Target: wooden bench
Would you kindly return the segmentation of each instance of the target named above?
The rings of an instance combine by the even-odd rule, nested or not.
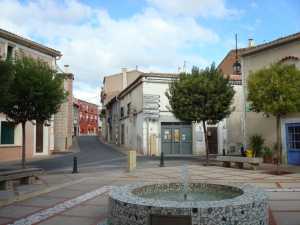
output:
[[[43,173],[43,170],[40,168],[27,168],[25,169],[20,169],[2,172],[0,172],[0,189],[5,190],[11,190],[13,189],[13,185],[15,181],[19,181],[21,185],[22,184],[33,184],[35,181],[37,176]]]
[[[242,169],[244,166],[244,164],[249,164],[251,165],[253,169],[257,169],[255,168],[260,165],[263,161],[263,159],[261,158],[253,158],[238,156],[217,156],[216,160],[222,162],[224,167],[231,167],[231,163],[235,163],[235,164],[237,167]]]

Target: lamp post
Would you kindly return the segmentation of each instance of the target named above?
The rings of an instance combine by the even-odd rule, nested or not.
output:
[[[238,59],[238,55],[237,40],[237,34],[235,34],[235,40],[236,44],[235,53],[235,61],[233,65],[233,70],[235,75],[237,75],[241,74],[241,65]]]

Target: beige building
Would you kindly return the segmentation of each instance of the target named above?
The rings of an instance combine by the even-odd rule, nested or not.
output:
[[[127,149],[132,149],[143,155],[158,155],[162,152],[167,155],[205,155],[205,141],[203,129],[201,124],[185,122],[177,119],[170,110],[170,105],[165,93],[167,92],[169,85],[173,80],[178,78],[178,74],[162,73],[141,73],[136,79],[116,96],[112,98],[105,104],[107,131],[106,140],[111,143],[119,145]],[[241,142],[241,137],[237,137],[241,132],[241,106],[238,112],[233,113],[230,117],[225,119],[217,124],[208,126],[209,137],[208,143],[210,147],[210,154],[218,154],[222,153],[222,149],[228,147],[229,143],[228,137],[234,136],[235,139],[230,141],[236,144],[235,141]],[[234,78],[233,75],[232,81],[236,89],[241,91],[241,81],[240,76]],[[236,95],[234,104],[241,105],[240,100],[240,95]],[[228,129],[238,127],[233,135]],[[236,122],[237,120],[239,124],[231,124]]]
[[[101,92],[101,99],[102,109],[105,110],[110,110],[106,108],[107,103],[116,96],[129,85],[136,79],[137,79],[142,72],[138,70],[137,69],[128,71],[126,68],[122,68],[121,72],[119,73],[105,76],[103,80],[103,84]],[[110,140],[112,131],[110,126],[109,121],[108,113],[106,113],[104,118],[102,118],[101,125],[101,135],[106,138],[104,139]]]
[[[26,157],[31,158],[43,155],[49,155],[54,150],[64,150],[70,146],[71,141],[69,133],[72,134],[72,121],[70,127],[68,121],[73,119],[69,112],[72,112],[72,98],[68,98],[67,102],[62,104],[61,108],[58,114],[54,115],[52,121],[50,121],[50,126],[46,126],[42,124],[37,124],[35,125],[29,122],[26,123]],[[0,29],[0,59],[12,58],[23,55],[32,57],[36,59],[40,59],[48,63],[53,68],[58,69],[56,62],[63,55],[58,51],[17,35],[2,29]],[[11,160],[17,160],[21,159],[22,137],[21,125],[12,126],[7,120],[6,115],[0,114],[0,161]],[[64,82],[64,87],[72,97],[72,87],[73,75],[62,73],[60,75],[65,77]],[[58,126],[57,124],[63,124],[62,126]]]
[[[105,76],[103,80],[103,84],[101,94],[101,101],[103,105],[107,105],[105,104],[110,101],[113,97],[117,95],[124,89],[134,81],[142,72],[137,70],[138,69],[134,70],[127,71],[127,69],[123,68],[121,72],[116,74]]]
[[[300,70],[300,33],[296,33],[273,41],[256,46],[245,51],[241,55],[243,81],[243,123],[242,127],[243,133],[243,143],[247,146],[250,136],[254,134],[261,134],[266,141],[266,144],[273,148],[276,141],[276,122],[274,117],[266,117],[261,113],[256,113],[249,110],[249,104],[247,101],[247,81],[250,71],[255,71],[268,66],[272,63],[279,63],[277,62],[295,64]],[[283,155],[283,160],[291,164],[300,164],[300,113],[292,113],[281,119],[281,127]]]
[[[66,69],[64,73],[60,73],[57,75],[65,77],[64,78],[64,88],[68,93],[67,101],[61,104],[59,111],[59,112],[54,115],[54,151],[66,151],[70,148],[72,144],[73,124],[73,85],[74,75],[67,70]]]

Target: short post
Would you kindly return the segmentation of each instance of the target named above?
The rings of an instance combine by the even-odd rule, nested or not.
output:
[[[158,166],[162,167],[166,166],[164,164],[164,154],[165,153],[161,152],[160,159],[160,165]]]
[[[73,169],[72,173],[78,173],[78,167],[77,158],[75,155],[73,158]]]
[[[128,172],[129,172],[133,171],[136,167],[136,151],[132,150],[128,152]]]

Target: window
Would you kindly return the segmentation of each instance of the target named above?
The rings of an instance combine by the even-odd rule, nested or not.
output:
[[[293,124],[288,127],[288,145],[289,149],[298,150],[300,150],[300,124]]]
[[[13,47],[9,45],[7,47],[7,59],[12,59],[13,57]]]
[[[0,144],[14,144],[14,131],[15,127],[13,123],[4,121],[3,121],[0,123],[1,127],[1,137]]]
[[[121,118],[125,117],[124,116],[124,108],[122,107],[121,106],[120,113]]]
[[[131,103],[128,103],[127,106],[127,115],[129,116],[131,112]]]

